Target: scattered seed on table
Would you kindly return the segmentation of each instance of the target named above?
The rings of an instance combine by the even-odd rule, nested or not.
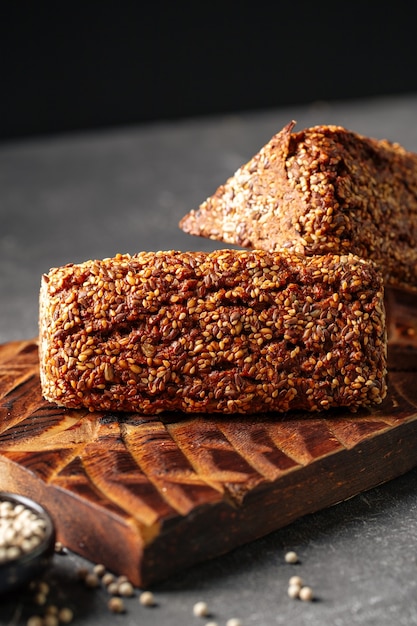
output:
[[[122,613],[125,611],[125,607],[123,601],[120,597],[116,596],[113,596],[108,602],[108,607],[111,612],[116,613]]]
[[[297,575],[290,577],[289,582],[289,586],[297,586],[301,587],[304,583],[302,578],[299,576],[295,576]]]
[[[84,581],[89,573],[89,570],[85,567],[79,567],[77,571],[77,575],[78,579]]]
[[[292,599],[300,598],[299,597],[301,587],[298,585],[290,585],[287,592],[289,597]]]
[[[43,626],[59,626],[59,620],[57,616],[58,615],[50,614],[46,614],[43,619]]]
[[[86,576],[84,580],[85,583],[87,587],[91,588],[95,588],[99,586],[100,582],[98,577],[95,573],[91,572],[89,572]]]
[[[34,583],[33,588],[39,593],[46,596],[49,594],[50,590],[49,584],[45,581],[40,580],[42,581],[33,581]]]
[[[58,615],[60,623],[68,624],[72,621],[74,616],[73,612],[70,608],[66,607],[64,607],[59,611]]]
[[[58,615],[59,610],[57,606],[52,604],[50,604],[46,606],[45,610],[45,614],[52,615]]]
[[[226,626],[242,626],[242,623],[240,619],[238,618],[231,618],[226,622]]]
[[[155,599],[153,593],[150,591],[144,591],[140,594],[139,599],[139,601],[141,605],[150,607],[155,605]]]
[[[67,552],[67,551],[64,545],[60,541],[56,541],[55,544],[55,553],[60,554],[66,554]]]
[[[104,575],[106,571],[106,569],[104,565],[100,563],[101,564],[96,564],[93,568],[93,573],[99,577],[100,578],[102,578]]]
[[[118,591],[120,595],[126,597],[130,597],[134,595],[134,589],[132,584],[128,581],[122,581],[118,586]]]
[[[112,583],[115,582],[115,577],[112,573],[108,572],[107,572],[103,575],[102,580],[103,584],[107,587]]]
[[[128,577],[124,575],[121,575],[117,577],[117,583],[120,584],[124,582],[128,582]]]
[[[36,593],[36,594],[34,597],[34,601],[36,605],[41,606],[45,605],[47,601],[47,595],[42,593]]]
[[[208,607],[207,603],[203,601],[198,601],[200,602],[195,603],[193,607],[193,614],[197,617],[203,617],[208,615]]]
[[[292,564],[297,563],[299,559],[297,553],[294,551],[288,551],[285,555],[285,562],[288,563]]]
[[[313,592],[310,586],[305,586],[300,589],[299,594],[299,598],[303,601],[309,601],[313,600]]]
[[[30,616],[26,623],[26,626],[43,626],[43,621],[42,617],[37,615]]]
[[[107,585],[107,589],[108,593],[115,596],[119,595],[119,586],[116,581],[114,581]]]

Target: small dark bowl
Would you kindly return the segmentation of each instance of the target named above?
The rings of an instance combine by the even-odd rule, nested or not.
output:
[[[0,593],[12,590],[21,586],[30,581],[39,577],[51,563],[55,549],[55,528],[52,519],[49,514],[41,505],[27,497],[5,492],[0,492],[0,501],[9,501],[15,504],[21,504],[32,511],[44,520],[46,524],[45,535],[41,542],[32,550],[19,556],[15,559],[0,563]]]

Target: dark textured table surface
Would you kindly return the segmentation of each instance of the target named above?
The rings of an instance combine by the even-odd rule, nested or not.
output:
[[[220,244],[184,235],[178,228],[179,218],[194,208],[291,119],[297,120],[297,129],[319,123],[338,124],[366,135],[397,141],[409,150],[417,151],[417,95],[338,103],[319,103],[310,106],[125,128],[92,133],[0,144],[0,342],[31,338],[37,334],[37,300],[41,274],[53,266],[141,250],[172,249],[213,249]],[[88,590],[76,580],[79,566],[92,566],[73,554],[57,555],[47,577],[51,590],[48,602],[73,608],[75,624],[157,624],[163,626],[215,622],[220,626],[233,616],[239,618],[243,626],[285,624],[317,626],[374,625],[383,626],[417,624],[417,469],[397,479],[329,509],[301,519],[281,530],[221,557],[193,568],[154,587],[157,605],[151,609],[139,605],[138,592],[126,602],[126,613],[116,616],[107,611],[107,595],[103,589]],[[31,614],[43,612],[34,603],[29,590],[1,597],[0,625],[24,625]],[[313,588],[316,600],[310,603],[291,600],[287,595],[288,578],[297,573]],[[191,608],[199,600],[207,601],[212,617],[196,618]],[[296,550],[301,560],[296,566],[284,563],[284,553],[290,549]]]

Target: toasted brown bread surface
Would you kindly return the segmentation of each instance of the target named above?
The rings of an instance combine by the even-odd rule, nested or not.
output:
[[[375,261],[383,273],[386,283],[396,287],[417,290],[417,154],[409,152],[397,144],[365,137],[339,126],[317,126],[297,132],[292,132],[295,123],[291,122],[278,133],[196,210],[190,212],[180,221],[180,227],[189,234],[205,237],[244,247],[271,251],[286,249],[306,255],[349,252]]]
[[[373,264],[352,255],[328,255],[309,257],[283,252],[219,250],[211,253],[164,251],[126,255],[53,269],[43,277],[40,296],[40,372],[43,396],[52,402],[71,408],[87,407],[91,410],[130,411],[152,414],[164,411],[180,411],[186,413],[252,413],[298,409],[314,411],[343,406],[354,408],[380,403],[386,394],[386,340],[382,277]]]

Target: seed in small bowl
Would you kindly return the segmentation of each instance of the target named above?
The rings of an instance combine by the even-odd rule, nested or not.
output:
[[[53,522],[46,510],[34,501],[26,497],[15,494],[0,492],[0,592],[4,592],[17,587],[39,576],[50,563],[54,554],[55,544],[55,531]]]

